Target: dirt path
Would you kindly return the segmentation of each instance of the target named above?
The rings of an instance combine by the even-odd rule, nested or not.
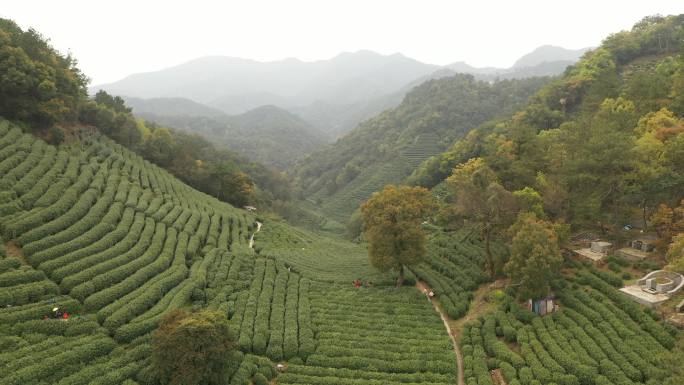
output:
[[[4,244],[5,252],[8,258],[9,257],[13,257],[18,259],[23,263],[27,265],[29,265],[29,264],[24,255],[20,247],[16,245],[13,241],[9,241]]]
[[[263,224],[262,223],[257,221],[256,224],[257,224],[257,228],[255,232],[251,235],[249,242],[249,248],[252,249],[253,249],[254,241],[254,235],[260,231]]]
[[[470,321],[478,318],[494,310],[497,305],[488,301],[488,297],[493,290],[502,289],[506,286],[506,280],[498,280],[493,282],[488,283],[481,286],[475,291],[473,300],[470,303],[466,315],[460,319],[451,321],[450,324],[455,337],[459,340],[460,334],[465,324]]]
[[[504,378],[500,370],[501,369],[496,369],[492,371],[491,372],[491,377],[495,384],[502,385],[507,385],[507,383]]]
[[[455,334],[452,330],[450,325],[453,321],[442,309],[437,301],[433,298],[429,301],[431,301],[435,309],[439,314],[452,341],[453,346],[457,361],[458,373],[458,385],[465,385],[463,361],[462,355],[457,342]],[[430,290],[428,285],[424,281],[419,281],[416,283],[416,287],[427,296],[427,292]]]

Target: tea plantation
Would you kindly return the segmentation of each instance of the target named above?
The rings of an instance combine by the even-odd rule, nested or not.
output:
[[[581,273],[566,286],[557,291],[562,304],[561,310],[544,317],[539,317],[513,303],[508,304],[508,310],[493,313],[467,324],[462,333],[460,342],[464,356],[465,377],[467,385],[494,385],[490,371],[498,368],[508,384],[517,385],[555,384],[559,385],[658,384],[652,381],[663,370],[659,362],[661,353],[673,347],[675,340],[669,332],[640,306],[625,297],[613,287],[592,273]]]
[[[0,255],[0,384],[155,384],[150,364],[150,334],[169,311],[183,307],[206,307],[227,313],[240,346],[229,375],[231,384],[264,383],[276,376],[275,363],[285,361],[289,369],[277,379],[282,383],[312,384],[331,383],[454,383],[457,371],[450,340],[440,319],[424,296],[412,287],[396,290],[385,285],[391,278],[372,269],[361,246],[307,232],[276,221],[264,220],[263,231],[256,233],[254,251],[247,242],[256,229],[256,217],[188,187],[164,171],[102,136],[84,133],[67,145],[54,147],[4,121],[0,123],[0,230],[4,243]],[[71,314],[69,320],[45,318],[56,307]],[[375,282],[373,288],[353,289],[351,281],[358,278]]]
[[[392,276],[371,268],[363,246],[296,228],[283,222],[260,218],[262,229],[257,233],[256,217],[188,187],[164,171],[102,136],[85,133],[58,149],[6,122],[0,122],[0,300],[0,384],[156,384],[150,363],[150,334],[170,310],[189,307],[214,309],[227,313],[239,347],[225,380],[231,384],[265,384],[272,380],[282,384],[457,384],[458,369],[452,343],[439,315],[422,292],[413,287],[393,288]],[[672,348],[675,338],[660,323],[590,270],[572,276],[556,291],[563,310],[541,319],[509,300],[499,309],[467,323],[460,332],[466,385],[495,385],[491,370],[499,371],[508,385],[619,385],[650,384],[659,373],[658,354]],[[476,289],[486,282],[482,246],[464,231],[449,234],[432,228],[429,236],[427,261],[410,269],[410,278],[422,281],[434,291],[441,310],[455,320],[469,314]],[[45,318],[56,307],[72,315],[68,320]],[[359,289],[351,285],[356,278],[368,283]],[[277,362],[286,365],[282,374],[275,371]],[[254,248],[248,245],[254,234]]]

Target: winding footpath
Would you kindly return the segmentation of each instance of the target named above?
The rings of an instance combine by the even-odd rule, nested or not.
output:
[[[260,231],[263,224],[260,222],[256,221],[257,227],[256,231],[251,235],[249,242],[249,248],[252,249],[253,249],[254,241],[254,235]]]
[[[451,319],[439,306],[437,302],[434,297],[429,299],[440,316],[451,339],[457,361],[458,373],[458,385],[465,385],[464,373],[463,360],[462,355],[455,337],[455,334],[452,330],[449,324]],[[416,287],[427,296],[427,292],[430,290],[426,283],[422,281],[418,281],[416,284]]]

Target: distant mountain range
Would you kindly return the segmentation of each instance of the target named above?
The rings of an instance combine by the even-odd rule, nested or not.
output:
[[[343,53],[329,60],[306,62],[295,59],[267,62],[260,62],[238,58],[217,56],[205,57],[155,72],[134,74],[114,83],[96,86],[117,95],[145,98],[162,97],[183,97],[205,104],[218,107],[230,114],[241,113],[258,106],[275,103],[283,107],[302,106],[318,101],[340,104],[349,104],[391,93],[411,81],[436,70],[439,66],[422,63],[398,54],[387,56],[368,51],[359,51],[354,53]]]
[[[428,80],[464,73],[472,74],[477,80],[492,80],[559,75],[589,49],[571,50],[553,46],[542,46],[523,56],[510,68],[474,67],[462,62],[441,66],[423,63],[400,54],[384,55],[368,51],[340,54],[331,59],[309,62],[292,59],[268,62],[218,56],[204,57],[158,71],[131,75],[117,82],[92,87],[91,92],[102,88],[112,94],[124,96],[136,115],[207,135],[207,125],[226,132],[221,142],[251,158],[282,168],[290,165],[301,156],[289,159],[281,158],[292,154],[292,149],[302,150],[301,157],[316,149],[319,142],[330,142],[350,131],[360,123],[398,105],[411,89]],[[266,134],[285,139],[284,143],[291,145],[290,138],[301,138],[300,133],[315,133],[313,139],[285,149],[278,147],[277,141],[266,147],[279,153],[264,158],[259,150],[256,154],[249,139],[257,136],[234,136],[236,127],[241,127],[240,118],[230,119],[229,115],[239,115],[255,109],[272,117],[275,106],[298,116],[300,121],[294,125],[292,116],[285,119],[277,133],[277,120],[269,120],[268,129],[258,135],[263,146]],[[257,108],[267,105],[272,107],[263,111]],[[229,121],[233,128],[226,128]]]

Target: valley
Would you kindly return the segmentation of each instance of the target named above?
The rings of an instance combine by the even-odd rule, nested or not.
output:
[[[136,74],[88,91],[88,80],[70,56],[59,53],[43,35],[0,17],[0,385],[206,385],[681,385],[684,380],[684,325],[677,323],[684,298],[677,272],[684,273],[684,19],[684,15],[645,17],[630,29],[610,34],[596,48],[573,50],[544,45],[505,68],[426,64],[400,54],[382,55],[368,50],[341,54],[327,61],[259,61],[211,55],[160,71]],[[626,286],[666,297],[664,303],[647,307],[619,290]],[[661,269],[673,273],[654,280],[645,275]]]

